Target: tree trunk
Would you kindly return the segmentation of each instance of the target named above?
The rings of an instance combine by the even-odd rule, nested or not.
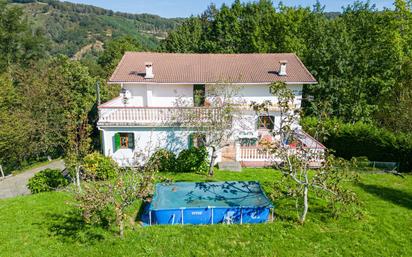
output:
[[[119,234],[122,239],[124,236],[124,223],[123,218],[120,218],[119,225]]]
[[[308,210],[308,186],[306,183],[304,186],[303,198],[303,202],[304,206],[303,211],[300,218],[300,222],[302,225],[305,221]]]
[[[213,171],[214,165],[214,163],[217,157],[216,154],[216,149],[215,147],[211,147],[212,149],[211,159],[210,162],[209,167],[209,171],[208,175],[211,176],[215,175],[214,174],[214,169]]]
[[[3,180],[5,176],[2,168],[2,165],[0,165],[0,170],[2,178]]]
[[[76,166],[76,182],[78,189],[79,192],[81,192],[80,177],[80,167],[78,166]]]
[[[115,208],[116,212],[116,222],[119,227],[119,235],[122,239],[124,236],[124,227],[123,212],[118,204],[117,203]]]

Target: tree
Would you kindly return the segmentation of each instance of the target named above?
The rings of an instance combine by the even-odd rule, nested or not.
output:
[[[120,237],[124,237],[125,223],[128,216],[127,213],[127,208],[137,201],[140,200],[144,200],[153,194],[155,178],[156,167],[152,166],[150,162],[145,162],[148,164],[139,168],[125,169],[120,169],[116,172],[119,174],[115,179],[104,182],[92,182],[84,184],[82,192],[76,192],[77,207],[78,206],[82,212],[83,219],[88,223],[98,223],[103,220],[101,219],[110,220],[110,217],[105,216],[104,211],[108,211],[109,215],[114,214],[110,211],[114,211],[115,221],[116,225],[117,225]]]
[[[83,161],[84,157],[90,152],[90,145],[91,141],[90,134],[91,127],[88,123],[87,114],[81,114],[80,116],[76,116],[72,114],[68,114],[67,118],[68,120],[66,127],[67,139],[67,143],[65,163],[69,170],[74,171],[75,179],[76,184],[79,191],[82,191],[80,182],[81,176],[81,168]]]
[[[98,62],[104,71],[104,77],[108,76],[112,73],[122,57],[126,51],[142,51],[142,46],[138,40],[129,36],[125,36],[108,42],[102,55],[98,57]]]
[[[277,166],[284,176],[285,181],[275,184],[275,188],[286,191],[290,195],[295,196],[302,201],[301,213],[299,219],[300,223],[304,223],[309,209],[309,191],[331,202],[334,209],[338,206],[334,203],[340,202],[346,205],[356,201],[356,195],[353,193],[343,188],[342,183],[348,180],[352,180],[354,177],[350,171],[349,166],[345,161],[336,159],[331,155],[326,154],[322,156],[315,152],[315,153],[301,141],[301,135],[297,129],[296,124],[298,124],[298,113],[294,106],[294,96],[284,83],[275,83],[271,85],[271,93],[276,96],[278,100],[276,104],[280,111],[281,115],[281,122],[279,127],[271,130],[274,142],[260,142],[264,146],[264,150],[273,154],[280,158],[280,165]],[[258,114],[267,112],[269,103],[259,104],[261,105],[252,104],[252,106]],[[320,158],[324,160],[320,164],[319,168],[311,170],[309,164],[319,162]],[[296,147],[292,149],[289,143],[293,142]]]
[[[242,122],[239,116],[236,115],[237,112],[236,105],[241,103],[241,97],[236,97],[238,89],[236,86],[222,83],[223,84],[209,85],[206,88],[206,98],[204,99],[204,107],[187,114],[183,122],[191,125],[187,128],[192,134],[192,140],[198,142],[198,146],[205,146],[210,152],[209,175],[213,177],[213,169],[220,150],[227,146],[233,144],[233,137],[237,130],[237,126],[241,126]],[[177,123],[181,122],[181,116],[179,113],[179,116],[174,118]],[[194,95],[198,95],[197,91]],[[195,101],[199,96],[195,97]]]
[[[52,77],[56,79],[54,83],[58,82],[60,93],[63,99],[62,103],[65,108],[64,115],[66,142],[66,163],[69,169],[76,177],[77,186],[81,191],[80,182],[80,171],[83,158],[89,153],[91,138],[90,139],[91,126],[89,122],[89,114],[95,104],[96,97],[95,94],[96,91],[94,78],[90,77],[87,70],[77,62],[64,57],[60,57],[54,60],[58,62],[56,71]]]
[[[6,1],[0,0],[0,72],[6,71],[11,65],[20,64],[26,64],[32,61],[38,60],[45,55],[45,49],[48,41],[43,37],[42,33],[38,30],[34,32],[30,29],[27,20],[24,18],[22,9],[16,6],[9,5]]]
[[[368,2],[357,1],[343,9],[343,13],[332,16],[324,12],[324,8],[318,2],[313,9],[298,7],[288,7],[281,4],[274,8],[272,1],[263,0],[250,3],[243,3],[236,1],[231,5],[222,5],[220,9],[212,6],[200,16],[191,18],[169,34],[162,46],[164,50],[175,52],[223,53],[276,52],[296,52],[319,82],[317,85],[310,85],[305,88],[305,94],[316,95],[315,101],[304,104],[305,114],[310,115],[316,114],[316,106],[328,101],[330,114],[347,122],[353,123],[358,121],[381,124],[395,131],[399,128],[392,122],[385,122],[388,109],[395,110],[401,84],[399,74],[411,56],[412,48],[412,1],[400,0],[395,1],[395,9],[379,10]]]
[[[4,168],[6,173],[22,165],[27,158],[26,146],[30,143],[28,129],[29,120],[28,113],[21,108],[22,104],[22,99],[13,85],[10,75],[4,74],[0,76],[0,155],[0,163]]]

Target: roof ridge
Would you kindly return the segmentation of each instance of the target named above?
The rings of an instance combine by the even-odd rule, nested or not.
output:
[[[296,55],[296,54],[292,52],[274,53],[229,53],[182,53],[162,52],[157,52],[147,51],[149,52],[143,51],[126,51],[125,54],[143,54],[141,53],[147,54],[151,54],[178,55],[204,55],[202,56],[211,55]]]
[[[177,53],[155,52],[146,52],[126,51],[109,80],[112,83],[123,83],[133,82],[140,83],[203,83],[212,83],[223,80],[228,80],[232,83],[270,83],[276,81],[283,81],[295,84],[318,83],[314,77],[295,53],[214,53],[210,54],[206,53]],[[151,60],[154,64],[156,77],[149,81],[144,78],[145,68],[143,63]],[[277,72],[279,68],[281,60],[289,60],[288,76],[279,76]]]

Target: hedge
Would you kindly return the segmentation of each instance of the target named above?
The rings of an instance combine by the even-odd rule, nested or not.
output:
[[[330,119],[323,124],[328,134],[323,142],[325,146],[335,151],[335,155],[347,159],[354,157],[366,156],[370,161],[396,162],[400,162],[400,171],[407,172],[412,171],[412,133],[395,133],[377,126],[360,122],[352,124],[345,123],[337,119]],[[304,130],[314,136],[318,122],[316,118],[310,117],[302,119],[301,124]]]
[[[43,192],[47,192],[55,190],[59,188],[67,186],[69,184],[68,180],[64,177],[61,171],[57,169],[46,169],[42,171],[41,171],[33,176],[35,177],[30,178],[28,183],[27,186],[33,195],[34,194]]]

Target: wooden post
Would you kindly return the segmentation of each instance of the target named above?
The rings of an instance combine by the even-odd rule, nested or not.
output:
[[[3,170],[2,165],[0,165],[0,170],[2,177],[3,180],[5,177]]]
[[[241,146],[239,142],[236,142],[235,145],[235,161],[239,162],[240,160],[241,162]]]

